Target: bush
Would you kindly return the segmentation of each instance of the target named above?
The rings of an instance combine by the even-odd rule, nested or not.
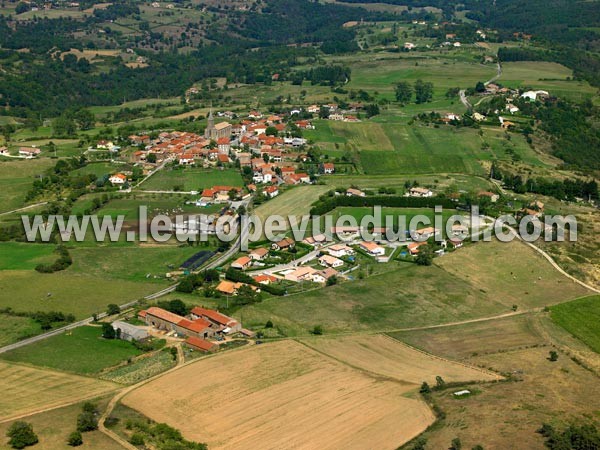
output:
[[[145,445],[145,442],[144,437],[142,434],[138,433],[134,433],[130,438],[129,442],[133,445],[136,446],[140,446]]]
[[[83,444],[83,440],[81,432],[77,431],[73,431],[69,436],[67,442],[68,445],[74,447],[79,446]]]
[[[119,314],[121,310],[119,306],[116,304],[109,304],[107,308],[107,314],[110,316]]]
[[[7,431],[7,435],[10,439],[8,443],[15,449],[22,449],[28,446],[34,445],[38,443],[38,436],[34,433],[32,425],[26,422],[21,421],[17,421],[12,424]]]

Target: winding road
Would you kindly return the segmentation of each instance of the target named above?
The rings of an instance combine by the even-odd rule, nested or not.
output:
[[[466,95],[466,91],[467,90],[463,89],[459,91],[459,94],[460,100],[467,109],[471,109],[472,107]],[[484,83],[485,86],[495,81],[501,77],[502,73],[502,67],[499,61],[497,64],[497,74],[493,77]]]

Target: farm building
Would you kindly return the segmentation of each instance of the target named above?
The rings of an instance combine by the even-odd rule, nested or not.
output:
[[[195,350],[198,350],[204,352],[212,352],[217,351],[219,346],[216,344],[206,340],[192,336],[187,338],[185,342],[186,345]]]
[[[178,315],[157,307],[149,307],[143,316],[147,325],[153,326],[155,328],[169,332],[174,332],[179,335],[186,336],[193,336],[205,338],[213,336],[217,330],[211,327],[211,323],[203,319],[198,319],[190,320]]]
[[[239,332],[242,328],[241,323],[236,320],[217,311],[200,307],[194,307],[191,312],[191,317],[197,320],[203,320],[209,322],[214,327],[219,328],[219,331],[226,333],[232,333]]]
[[[140,341],[148,338],[149,334],[146,330],[142,328],[123,321],[116,321],[111,324],[113,328],[118,334],[120,339],[128,341]]]

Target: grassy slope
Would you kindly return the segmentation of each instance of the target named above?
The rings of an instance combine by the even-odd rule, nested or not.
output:
[[[585,297],[574,301],[557,305],[551,308],[551,317],[553,321],[581,340],[596,352],[600,353],[600,296]]]
[[[16,209],[24,205],[24,197],[31,187],[35,176],[42,173],[54,164],[50,159],[36,159],[34,160],[18,160],[4,161],[0,162],[0,212]]]
[[[9,306],[18,311],[45,311],[56,310],[73,314],[80,319],[105,310],[107,305],[111,303],[123,304],[158,290],[157,285],[119,280],[112,280],[90,276],[86,274],[78,274],[71,268],[65,271],[52,274],[41,274],[34,271],[0,271],[0,284],[4,293],[0,298],[0,308]]]

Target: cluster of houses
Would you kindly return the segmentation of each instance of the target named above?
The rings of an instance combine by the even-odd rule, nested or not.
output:
[[[209,340],[225,335],[232,335],[238,333],[248,336],[253,335],[250,331],[243,329],[240,322],[215,310],[199,307],[194,307],[188,316],[184,317],[158,307],[151,307],[138,313],[138,317],[153,329],[175,337],[184,338],[187,345],[198,350],[211,352],[218,349],[218,344]],[[121,322],[114,322],[112,328],[124,326]],[[128,330],[127,335],[132,334]],[[124,329],[120,328],[122,334]]]

